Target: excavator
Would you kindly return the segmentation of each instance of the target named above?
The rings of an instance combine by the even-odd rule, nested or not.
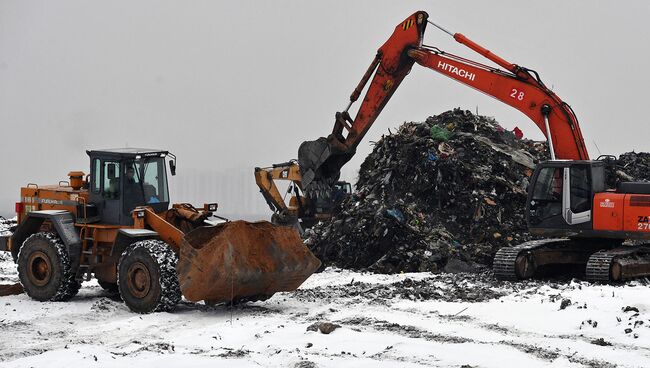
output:
[[[298,233],[289,227],[274,225],[268,222],[225,221],[216,215],[218,203],[207,203],[198,208],[187,203],[172,204],[169,197],[166,162],[173,177],[176,173],[176,156],[166,150],[125,148],[87,151],[90,161],[90,175],[80,171],[69,172],[69,180],[53,185],[28,184],[20,189],[20,201],[16,203],[17,224],[0,236],[0,251],[10,252],[17,265],[20,283],[30,297],[39,301],[67,301],[76,295],[82,283],[94,277],[102,288],[118,293],[131,310],[138,313],[171,311],[183,296],[188,301],[214,304],[267,299],[276,292],[294,290],[320,267],[320,262],[303,243]]]
[[[303,192],[300,170],[296,159],[284,163],[274,164],[269,167],[258,167],[254,169],[255,180],[263,196],[273,213],[271,220],[272,224],[293,226],[301,233],[315,224],[331,217],[334,206],[352,193],[351,183],[344,181],[336,181],[329,192],[308,196]],[[290,181],[286,194],[292,195],[287,204],[277,185],[277,181]]]
[[[397,25],[389,38],[378,50],[369,67],[351,95],[346,109],[336,113],[333,130],[329,136],[302,143],[299,148],[298,159],[304,190],[319,192],[338,180],[341,167],[351,159],[358,145],[415,63],[432,70],[488,95],[520,111],[532,120],[548,140],[550,160],[537,164],[530,183],[526,208],[526,219],[530,232],[545,239],[500,249],[495,256],[492,267],[497,278],[505,280],[519,280],[529,278],[553,268],[565,270],[571,267],[584,268],[587,279],[593,281],[617,281],[650,275],[650,248],[642,246],[622,246],[625,240],[646,241],[650,239],[650,183],[622,182],[614,186],[608,185],[613,165],[612,157],[589,158],[577,118],[571,107],[544,84],[538,73],[531,69],[509,62],[460,33],[453,33],[429,20],[427,12],[417,11]],[[429,23],[499,67],[494,67],[464,58],[423,43],[424,32]],[[367,91],[354,118],[349,113],[350,106],[357,101],[369,81]]]

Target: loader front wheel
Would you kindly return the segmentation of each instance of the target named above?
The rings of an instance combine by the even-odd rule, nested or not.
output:
[[[145,240],[134,243],[123,252],[118,265],[118,287],[121,298],[132,311],[139,313],[147,313],[167,311],[172,311],[181,299],[181,295],[179,283],[176,273],[177,255],[165,242],[158,240]]]
[[[75,280],[75,275],[71,267],[71,261],[66,247],[56,233],[40,232],[32,235],[25,240],[20,249],[17,262],[19,278],[26,293],[32,298],[39,301],[64,301],[68,300],[77,294],[81,284]]]

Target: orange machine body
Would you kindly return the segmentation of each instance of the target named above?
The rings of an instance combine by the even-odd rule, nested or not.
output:
[[[593,213],[593,226],[594,230],[612,231],[631,233],[641,233],[638,235],[646,235],[642,233],[650,233],[650,195],[640,194],[619,193],[611,191],[598,193],[594,194]]]
[[[54,185],[38,186],[34,184],[29,185],[21,188],[20,202],[16,204],[16,211],[18,222],[21,223],[29,212],[43,210],[65,210],[77,215],[77,205],[85,203],[88,199],[88,189],[75,189],[68,185]]]
[[[16,203],[16,211],[18,223],[22,223],[29,212],[45,210],[64,210],[70,212],[77,218],[84,218],[84,214],[78,212],[83,211],[84,205],[88,200],[88,190],[84,188],[85,184],[79,189],[74,188],[67,182],[60,182],[59,185],[50,185],[40,186],[33,184],[21,188],[20,202]],[[106,259],[110,259],[110,253],[119,229],[128,226],[100,224],[102,223],[84,224],[79,222],[74,225],[79,229],[81,238],[92,237],[96,243],[97,255]],[[112,263],[106,262],[102,264],[97,264],[94,269],[97,278],[106,282],[116,282],[117,277],[115,268]],[[52,225],[46,221],[42,226],[41,231],[52,231]],[[10,239],[8,246],[10,252],[15,245]]]

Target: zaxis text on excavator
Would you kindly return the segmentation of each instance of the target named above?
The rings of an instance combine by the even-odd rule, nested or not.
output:
[[[530,184],[526,206],[527,223],[531,234],[554,238],[535,241],[500,249],[494,259],[493,269],[497,278],[512,280],[528,278],[545,268],[568,265],[585,267],[586,279],[596,281],[621,280],[650,275],[650,248],[643,246],[621,246],[625,239],[650,240],[650,229],[647,219],[650,215],[650,183],[623,182],[612,186],[607,179],[611,172],[612,156],[590,161],[576,116],[571,108],[543,83],[537,72],[504,59],[459,33],[452,33],[430,21],[426,12],[418,11],[397,25],[391,36],[381,47],[352,94],[345,111],[336,113],[333,131],[329,136],[302,143],[297,154],[304,190],[317,192],[326,189],[339,179],[341,167],[351,159],[358,145],[415,63],[435,71],[492,97],[520,111],[532,120],[548,139],[550,159],[537,165]],[[500,67],[489,66],[422,44],[427,24],[431,24]],[[353,120],[348,111],[357,100],[369,81],[369,87]]]

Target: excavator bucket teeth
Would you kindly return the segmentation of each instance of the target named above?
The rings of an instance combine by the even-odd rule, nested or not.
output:
[[[328,159],[331,156],[332,152],[331,148],[326,138],[322,137],[314,141],[306,141],[301,144],[298,151],[299,163],[303,186],[308,187],[312,181],[316,180],[323,176],[321,167]]]
[[[265,221],[252,223],[244,221],[233,221],[213,226],[197,228],[186,235],[182,244],[177,269],[181,290],[186,299],[194,302],[203,300],[210,304],[251,300],[265,300],[277,292],[295,290],[313,273],[320,267],[320,262],[303,243],[295,229],[284,226],[277,226]]]
[[[341,152],[331,145],[328,138],[321,137],[314,141],[305,141],[300,145],[298,153],[298,158],[301,174],[303,188],[309,192],[314,192],[318,190],[324,190],[328,188],[338,180],[340,176],[340,170],[343,165],[349,161],[355,152]]]

